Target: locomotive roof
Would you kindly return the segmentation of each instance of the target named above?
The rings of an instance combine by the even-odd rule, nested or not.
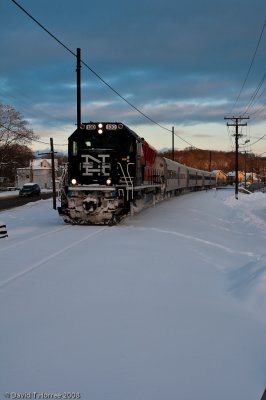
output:
[[[90,132],[97,131],[100,127],[102,124],[101,128],[103,127],[110,132],[118,131],[122,132],[123,131],[127,131],[133,136],[140,142],[144,142],[145,140],[135,133],[134,131],[124,124],[120,122],[103,122],[101,121],[95,122],[89,121],[91,122],[82,123],[79,128],[78,128],[70,135],[69,139],[76,136],[84,131],[88,131]]]

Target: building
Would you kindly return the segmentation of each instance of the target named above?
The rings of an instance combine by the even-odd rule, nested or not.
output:
[[[258,176],[257,174],[252,172],[253,173],[246,173],[246,182],[249,184],[253,184],[251,183],[257,182],[259,181]]]
[[[227,177],[226,173],[222,172],[224,171],[218,170],[214,170],[213,169],[212,174],[214,174],[216,179],[216,184],[219,185],[225,185],[227,182]]]
[[[29,183],[31,182],[38,183],[41,189],[52,189],[52,174],[51,159],[37,159],[32,161],[31,159],[29,167],[25,168],[17,168],[17,187],[22,188],[25,183]],[[55,173],[58,169],[58,161],[59,160],[55,159]]]
[[[235,183],[235,171],[230,171],[227,175],[227,182],[228,184],[232,184]],[[245,181],[245,173],[244,173],[240,171],[238,171],[238,182],[240,183]]]

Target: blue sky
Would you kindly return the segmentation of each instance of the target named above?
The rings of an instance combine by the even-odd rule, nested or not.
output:
[[[249,138],[251,144],[266,134],[266,83],[263,79],[266,69],[266,27],[264,31],[245,85],[236,104],[235,103],[248,72],[266,17],[266,0],[226,0],[222,1],[212,0],[137,0],[133,2],[118,0],[103,0],[99,2],[84,0],[18,0],[19,4],[23,7],[74,53],[80,46],[82,60],[133,105],[166,129],[153,124],[125,102],[84,66],[82,66],[82,121],[121,121],[129,126],[158,149],[171,147],[171,134],[167,129],[175,128],[175,148],[182,149],[188,146],[187,142],[199,148],[217,150],[233,150],[233,128],[227,128],[224,117],[250,115],[247,127],[242,128],[243,142]],[[25,14],[10,0],[2,0],[0,12],[1,39],[0,44],[1,59],[0,68],[0,102],[12,105],[20,111],[40,140],[49,143],[49,138],[53,137],[55,143],[62,145],[67,144],[67,137],[75,130],[76,116],[76,58],[61,46]],[[246,149],[258,154],[266,151],[266,137]],[[263,82],[250,109],[244,113],[261,80]],[[35,143],[34,148],[42,148],[41,143]]]

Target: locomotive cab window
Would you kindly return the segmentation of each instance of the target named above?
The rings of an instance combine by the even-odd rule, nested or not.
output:
[[[77,156],[77,152],[78,148],[77,143],[78,142],[74,141],[72,143],[72,149],[71,147],[72,153],[73,156]]]
[[[121,151],[122,153],[131,154],[135,152],[135,140],[133,138],[129,137],[130,138],[123,138],[123,140],[121,142]]]
[[[134,141],[135,140],[131,139],[128,145],[127,150],[129,154],[134,153]]]

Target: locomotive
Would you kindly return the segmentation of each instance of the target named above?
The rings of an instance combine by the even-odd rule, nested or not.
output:
[[[58,210],[65,222],[76,224],[105,224],[112,225],[119,222],[121,218],[127,214],[136,212],[148,205],[153,204],[169,196],[191,190],[198,190],[202,188],[209,188],[215,185],[215,178],[210,172],[194,169],[158,155],[156,150],[127,126],[120,122],[90,122],[81,124],[68,139],[68,166],[60,189],[61,205]]]

